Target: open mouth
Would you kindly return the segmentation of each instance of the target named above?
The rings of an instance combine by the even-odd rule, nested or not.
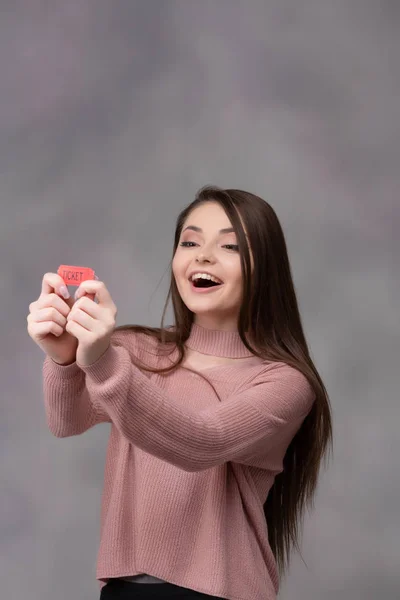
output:
[[[208,274],[193,274],[189,279],[192,289],[201,292],[211,291],[221,286],[223,283],[218,277]]]
[[[208,288],[220,286],[221,284],[208,279],[204,279],[200,278],[201,279],[196,279],[193,281],[191,281],[193,287],[198,288]]]

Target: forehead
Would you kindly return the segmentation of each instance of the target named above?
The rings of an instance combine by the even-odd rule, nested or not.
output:
[[[189,225],[200,227],[204,232],[218,230],[232,227],[232,224],[228,216],[218,202],[208,202],[198,206],[190,212],[183,226],[183,229]]]

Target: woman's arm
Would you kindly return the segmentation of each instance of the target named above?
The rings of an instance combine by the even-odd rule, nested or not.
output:
[[[249,388],[201,411],[181,407],[150,379],[132,364],[128,351],[124,347],[111,344],[106,352],[93,364],[81,368],[86,374],[87,386],[92,400],[103,413],[107,413],[117,428],[128,441],[145,451],[186,471],[200,471],[231,461],[260,466],[263,458],[276,444],[286,440],[288,444],[310,410],[314,399],[314,394],[306,378],[298,371],[282,363],[268,366],[255,378]]]
[[[46,356],[43,365],[43,387],[46,416],[48,426],[52,434],[57,437],[67,437],[81,434],[97,424],[103,422],[112,422],[108,414],[93,404],[86,385],[86,375],[79,367],[76,362],[66,366],[60,365],[53,361],[50,357]]]

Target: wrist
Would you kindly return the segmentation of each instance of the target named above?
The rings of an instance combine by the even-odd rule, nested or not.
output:
[[[62,362],[55,359],[51,357],[54,363],[60,366],[69,366],[75,363],[77,361],[73,360],[66,362]]]
[[[95,349],[93,348],[91,352],[85,353],[80,356],[78,350],[77,358],[77,362],[80,367],[90,367],[99,361],[106,353],[110,346],[110,339],[108,341]]]

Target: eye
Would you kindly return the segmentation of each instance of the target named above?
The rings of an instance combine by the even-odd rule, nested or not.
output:
[[[222,246],[232,251],[239,251],[239,246],[235,244],[226,244]],[[199,245],[194,242],[190,241],[184,241],[179,244],[182,247],[193,247],[197,245]]]
[[[185,241],[180,243],[180,246],[185,247],[193,247],[195,245],[197,245],[193,242],[189,241]],[[189,246],[192,244],[193,246]]]

